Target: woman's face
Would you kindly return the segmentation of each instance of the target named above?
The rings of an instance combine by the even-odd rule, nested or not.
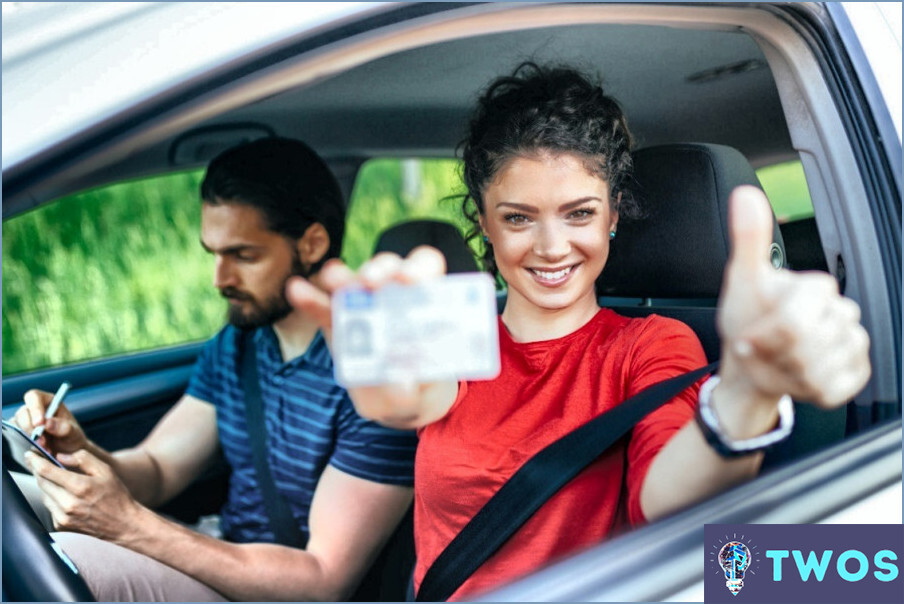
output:
[[[614,231],[619,216],[610,208],[608,183],[585,168],[581,157],[566,153],[540,152],[528,157],[516,157],[503,166],[484,192],[484,212],[480,219],[481,225],[493,248],[496,264],[509,286],[508,304],[527,304],[544,311],[558,311],[575,308],[597,308],[594,285],[606,262],[609,250],[609,232]]]

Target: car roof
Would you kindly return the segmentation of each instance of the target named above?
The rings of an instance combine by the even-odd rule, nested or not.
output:
[[[125,111],[161,92],[243,56],[262,51],[272,42],[308,32],[348,16],[376,10],[372,2],[256,3],[168,3],[33,2],[29,3],[4,3],[2,26],[3,111],[2,158],[4,170],[32,154],[119,112]]]
[[[170,108],[275,69],[297,57],[329,52],[349,40],[381,36],[403,37],[401,24],[415,32],[451,15],[499,13],[501,23],[487,34],[460,28],[456,33],[405,44],[376,57],[349,56],[339,69],[335,65],[295,86],[269,82],[266,92],[246,93],[246,101],[203,112],[154,137],[80,168],[79,173],[27,193],[30,205],[109,181],[206,164],[216,146],[202,139],[196,146],[208,152],[177,153],[174,146],[184,131],[255,128],[307,141],[331,162],[380,155],[453,156],[475,97],[491,78],[510,71],[523,60],[574,64],[598,75],[607,91],[622,103],[639,146],[688,141],[719,143],[739,148],[756,167],[795,157],[774,80],[759,44],[740,28],[689,20],[653,20],[582,23],[576,12],[561,20],[562,4],[354,3],[165,3],[129,4],[55,3],[6,12],[3,21],[3,165],[5,181],[54,148],[80,138],[96,145],[86,134],[99,125],[116,123],[101,134],[110,141],[141,121],[152,121],[145,108]],[[513,11],[546,11],[542,26],[505,21]],[[606,10],[614,6],[569,5],[569,11]],[[8,192],[15,207],[19,192],[14,185]],[[643,5],[630,10],[665,10]]]

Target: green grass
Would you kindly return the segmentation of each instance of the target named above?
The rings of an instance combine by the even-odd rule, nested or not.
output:
[[[2,237],[3,257],[3,375],[70,362],[206,338],[213,334],[224,318],[224,303],[210,285],[212,262],[198,244],[200,209],[197,193],[201,172],[193,171],[150,180],[127,182],[74,195],[3,223]]]

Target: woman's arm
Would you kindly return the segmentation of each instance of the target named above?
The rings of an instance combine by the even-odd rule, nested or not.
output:
[[[740,187],[731,194],[729,215],[732,250],[726,269],[717,317],[722,346],[720,382],[712,392],[712,406],[723,434],[734,441],[771,432],[778,420],[778,402],[784,394],[830,409],[845,404],[863,388],[871,373],[868,353],[869,337],[859,322],[859,306],[839,294],[835,280],[828,274],[775,271],[766,258],[772,235],[772,217],[766,197],[754,187]],[[762,452],[738,458],[724,458],[707,443],[698,425],[692,421],[673,437],[656,456],[643,483],[640,504],[647,519],[659,517],[714,494],[756,475],[762,461]]]
[[[445,259],[439,251],[430,247],[422,246],[415,249],[404,259],[393,253],[380,253],[363,265],[357,274],[338,260],[329,260],[314,278],[318,280],[317,286],[297,276],[288,282],[286,294],[290,302],[318,322],[329,344],[332,336],[331,294],[340,288],[357,283],[374,290],[388,283],[414,283],[442,276],[445,272]],[[412,383],[349,388],[349,393],[358,413],[363,417],[396,429],[415,429],[436,421],[444,416],[454,403],[458,392],[458,382],[450,381],[424,384]]]

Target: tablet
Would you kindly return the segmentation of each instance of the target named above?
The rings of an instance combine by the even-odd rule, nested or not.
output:
[[[2,433],[10,447],[10,451],[14,459],[24,467],[26,467],[24,460],[24,454],[30,449],[36,452],[62,469],[67,469],[44,448],[30,438],[28,434],[15,425],[5,420],[2,420]]]

